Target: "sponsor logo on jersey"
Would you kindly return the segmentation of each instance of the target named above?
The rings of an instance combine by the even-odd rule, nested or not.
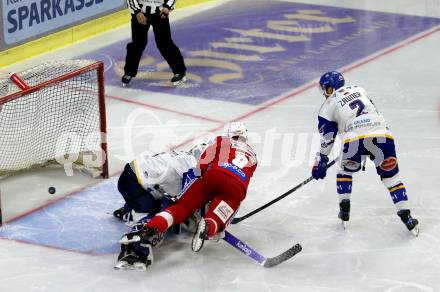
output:
[[[363,119],[354,121],[354,125],[357,125],[365,123],[370,123],[371,121],[371,119],[367,118],[365,119]]]
[[[244,181],[246,180],[246,174],[237,166],[231,163],[223,163],[219,166],[230,171],[240,177],[241,180]]]
[[[397,158],[395,157],[389,157],[385,159],[380,166],[381,169],[385,171],[390,171],[397,167]]]
[[[213,212],[218,216],[223,223],[226,223],[227,221],[234,212],[234,211],[225,201],[221,201],[214,210]]]
[[[250,256],[252,254],[252,250],[249,249],[246,244],[245,244],[240,241],[239,240],[236,244],[237,247],[241,250],[247,255]]]

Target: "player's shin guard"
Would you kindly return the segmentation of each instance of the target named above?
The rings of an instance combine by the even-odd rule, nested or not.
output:
[[[351,175],[343,174],[338,174],[337,177],[337,190],[339,197],[339,201],[340,201],[339,205],[340,209],[338,216],[342,221],[349,221],[350,211],[350,198],[352,190],[352,177]]]
[[[407,203],[408,199],[405,187],[403,183],[400,183],[396,185],[391,187],[388,187],[389,192],[394,204],[398,210],[408,209]]]
[[[336,182],[337,186],[337,191],[341,202],[344,199],[350,199],[350,197],[352,190],[352,182],[353,180],[351,175],[341,174],[337,174],[337,178]]]
[[[408,209],[407,203],[408,199],[407,195],[406,194],[406,190],[404,185],[401,181],[399,176],[398,173],[396,173],[390,177],[384,177],[383,173],[382,175],[381,173],[381,179],[386,188],[387,187],[394,204],[398,210]]]
[[[209,230],[208,235],[209,238],[213,238],[215,234],[225,229],[234,214],[239,207],[241,201],[229,198],[221,199],[223,198],[215,198],[212,202],[208,211],[205,217],[205,220],[209,226]]]
[[[161,233],[165,232],[169,227],[173,225],[174,220],[173,215],[166,211],[162,211],[151,219],[146,225],[147,227],[152,228],[157,228],[158,232]]]

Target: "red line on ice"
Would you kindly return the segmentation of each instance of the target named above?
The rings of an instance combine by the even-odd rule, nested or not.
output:
[[[225,122],[219,120],[194,114],[180,111],[167,108],[159,106],[146,103],[141,101],[128,99],[126,98],[115,96],[106,95],[107,98],[118,100],[123,102],[130,103],[157,110],[164,111],[184,116],[192,117],[193,118],[211,122],[216,123],[223,123]]]

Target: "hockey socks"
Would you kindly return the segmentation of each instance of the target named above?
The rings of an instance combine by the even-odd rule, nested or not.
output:
[[[152,218],[146,225],[148,227],[153,227],[157,228],[158,232],[161,233],[165,232],[169,227],[173,225],[173,220],[174,222],[173,216],[169,213],[165,211],[162,211]]]
[[[347,194],[351,194],[352,190],[352,182],[353,180],[351,175],[337,174],[336,185],[337,183],[337,191],[339,195]]]
[[[400,203],[405,202],[409,199],[408,198],[406,194],[406,190],[404,184],[402,183],[400,183],[396,185],[388,188],[389,192],[394,204],[396,205]]]

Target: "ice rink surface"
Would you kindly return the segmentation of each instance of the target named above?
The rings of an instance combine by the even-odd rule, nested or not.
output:
[[[63,171],[50,169],[22,173],[1,181],[2,203],[7,223],[0,231],[0,291],[183,291],[440,291],[440,205],[437,194],[440,186],[440,95],[438,77],[440,73],[440,4],[434,0],[364,1],[218,1],[173,12],[173,37],[182,50],[187,64],[189,81],[186,88],[173,88],[166,82],[171,76],[151,40],[143,58],[139,76],[133,80],[130,88],[120,88],[119,81],[130,31],[127,26],[45,55],[30,59],[3,70],[16,71],[56,58],[92,58],[104,61],[106,66],[106,95],[111,179],[104,181],[95,180],[81,173],[67,178]],[[199,254],[190,250],[190,235],[170,236],[155,253],[155,264],[146,272],[125,272],[112,269],[117,256],[117,240],[128,228],[112,218],[111,212],[123,203],[116,189],[117,178],[125,163],[144,150],[161,151],[175,145],[187,150],[195,137],[211,132],[220,133],[225,123],[234,119],[246,122],[260,162],[238,216],[245,214],[286,191],[310,176],[311,162],[319,145],[316,126],[317,112],[324,99],[317,90],[316,81],[327,70],[342,70],[348,83],[365,87],[387,120],[396,141],[402,180],[406,185],[413,215],[420,220],[420,236],[416,238],[408,232],[397,216],[391,200],[372,167],[355,175],[351,217],[347,231],[343,230],[337,217],[338,205],[335,184],[335,168],[331,169],[325,180],[308,184],[273,206],[238,224],[228,230],[266,256],[272,256],[299,242],[304,250],[292,259],[272,269],[265,269],[234,250],[224,242],[208,242]],[[56,186],[57,192],[53,196],[47,193],[48,186]]]

